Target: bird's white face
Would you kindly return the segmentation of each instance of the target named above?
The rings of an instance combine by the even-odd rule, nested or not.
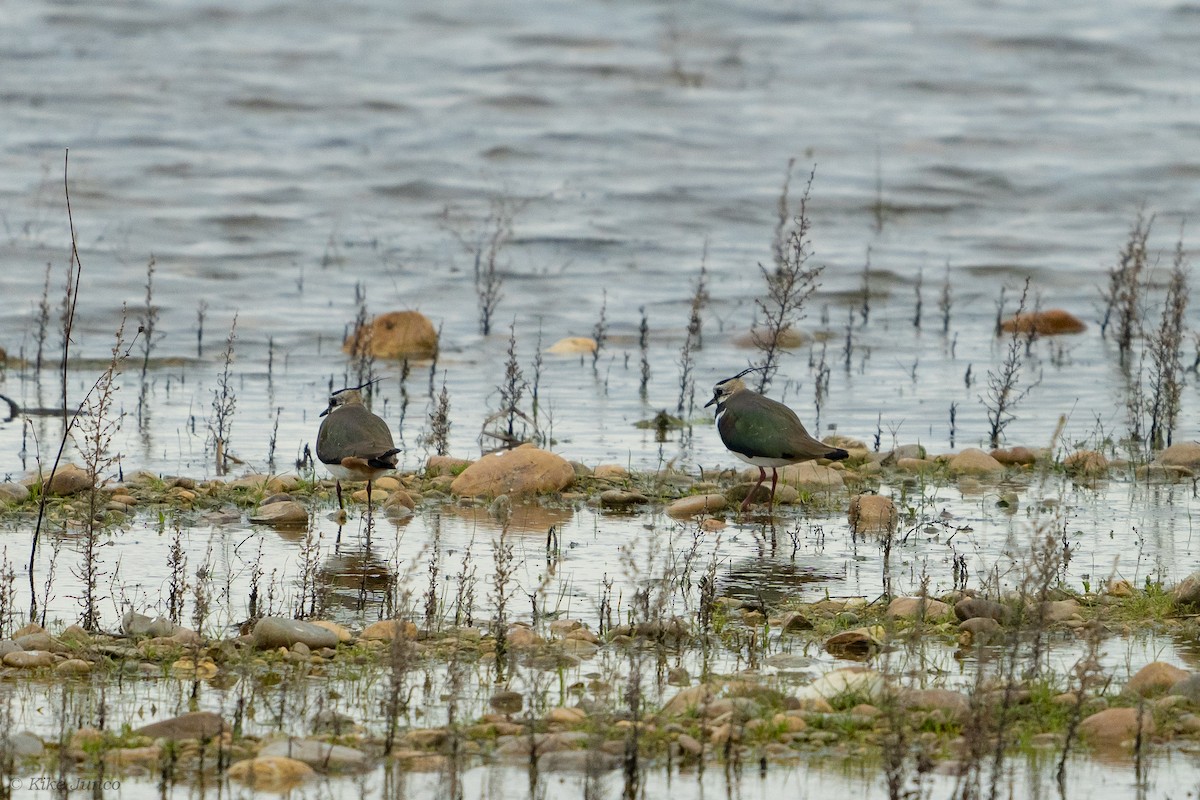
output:
[[[734,377],[718,383],[714,387],[714,393],[713,397],[704,407],[717,405],[716,415],[720,415],[726,400],[735,393],[746,388],[744,383],[740,378]]]

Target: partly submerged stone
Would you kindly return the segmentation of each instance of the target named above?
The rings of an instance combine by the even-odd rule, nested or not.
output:
[[[877,627],[869,628],[864,627],[846,631],[836,634],[825,641],[825,650],[834,656],[851,660],[860,661],[865,660],[880,649],[882,642],[880,636],[883,630]]]
[[[254,645],[260,649],[271,649],[281,647],[290,648],[299,642],[311,648],[335,648],[339,640],[338,635],[327,628],[305,621],[279,617],[265,617],[256,622],[252,635]]]
[[[332,773],[362,770],[370,766],[370,760],[365,752],[347,746],[327,743],[319,740],[291,737],[269,743],[259,751],[259,757],[283,757],[300,761],[323,773]]]
[[[133,637],[147,636],[152,637],[167,637],[172,636],[180,629],[177,625],[165,617],[158,617],[154,618],[132,611],[128,611],[123,615],[121,625],[122,631],[125,635]]]
[[[966,694],[953,690],[933,688],[929,689],[905,689],[900,692],[897,699],[901,708],[910,709],[919,709],[940,711],[954,718],[965,716],[969,710],[970,702]]]
[[[425,469],[425,477],[430,478],[440,476],[453,476],[459,474],[473,463],[471,460],[442,455],[434,455],[429,457]]]
[[[728,504],[726,497],[720,494],[705,494],[688,496],[674,501],[666,508],[666,514],[674,519],[687,519],[724,510]]]
[[[800,688],[794,695],[801,702],[819,699],[829,701],[844,695],[857,695],[870,702],[874,703],[883,697],[885,686],[884,677],[877,671],[862,667],[849,667],[831,671],[821,676],[808,685]]]
[[[1192,468],[1200,467],[1200,441],[1174,443],[1158,454],[1157,462],[1164,465]]]
[[[1189,676],[1189,672],[1166,662],[1156,661],[1147,664],[1134,674],[1124,688],[1126,694],[1144,697],[1151,697],[1167,693],[1178,683]]]
[[[969,597],[958,601],[954,606],[954,611],[959,620],[967,620],[980,617],[990,618],[1003,623],[1008,615],[1007,609],[997,601],[980,598]]]
[[[560,491],[570,485],[575,479],[575,473],[570,463],[562,457],[531,445],[524,445],[515,449],[484,456],[463,471],[451,484],[450,489],[453,494],[466,497],[509,495],[533,495]]]
[[[998,448],[991,451],[990,455],[1003,465],[1030,465],[1035,463],[1038,459],[1038,453],[1030,448],[1022,446],[1017,446],[1010,448]]]
[[[276,756],[267,756],[239,761],[230,766],[226,774],[230,778],[260,791],[283,793],[313,777],[316,772],[307,764],[298,760]]]
[[[631,476],[627,468],[618,464],[601,464],[591,470],[591,476],[600,480],[625,480]]]
[[[381,620],[367,625],[361,633],[359,639],[366,640],[391,641],[399,636],[409,639],[414,639],[417,634],[417,629],[415,624],[407,620],[394,619],[390,620]]]
[[[293,500],[284,500],[279,502],[273,502],[260,506],[250,518],[250,522],[258,524],[264,524],[289,527],[306,525],[308,521],[308,511],[303,505]]]
[[[1143,737],[1152,735],[1155,730],[1154,720],[1149,710],[1143,710],[1139,720],[1138,709],[1130,707],[1106,709],[1091,715],[1080,722],[1078,729],[1079,734],[1082,739],[1094,745],[1111,747],[1135,740],[1140,730]]]
[[[1063,462],[1063,466],[1069,473],[1092,477],[1098,477],[1107,474],[1109,467],[1109,462],[1106,456],[1098,451],[1090,450],[1079,450],[1068,455]]]
[[[387,359],[399,359],[407,357],[430,358],[438,353],[438,332],[428,318],[416,311],[395,311],[380,315],[356,330],[345,341],[342,348],[349,354],[368,354],[373,357]]]
[[[29,488],[19,483],[11,482],[4,482],[0,484],[0,503],[18,503],[23,502],[30,497],[30,492]]]
[[[1191,606],[1200,605],[1200,572],[1193,572],[1176,585],[1172,591],[1173,597],[1177,605],[1184,606]]]
[[[1003,321],[1000,326],[1003,332],[1033,333],[1044,335],[1077,334],[1086,331],[1087,325],[1077,317],[1064,309],[1048,309],[1043,311],[1037,311],[1018,314]]]
[[[849,506],[848,518],[852,532],[860,533],[886,533],[895,531],[898,517],[895,503],[889,498],[878,495],[862,494],[851,498]]]
[[[133,732],[154,739],[165,739],[174,741],[189,740],[205,741],[221,735],[228,727],[220,715],[210,712],[193,712],[160,721],[138,728]]]
[[[9,652],[3,656],[2,663],[6,666],[21,669],[33,669],[49,667],[54,665],[56,660],[53,654],[44,650],[21,650],[13,652]]]
[[[923,618],[929,620],[945,619],[953,616],[953,608],[946,603],[931,598],[913,597],[897,597],[891,601],[886,611],[887,616],[905,619],[919,619]]]
[[[600,507],[614,509],[622,509],[645,504],[649,502],[649,497],[637,491],[618,489],[610,489],[601,493],[599,497]]]
[[[566,337],[559,340],[546,349],[545,353],[556,355],[567,355],[594,354],[598,348],[596,340],[589,337]]]
[[[47,485],[48,494],[56,496],[69,496],[86,490],[92,487],[93,483],[91,476],[83,469],[73,464],[62,464],[57,469]]]
[[[524,705],[524,698],[522,694],[515,691],[506,690],[494,693],[489,700],[489,704],[491,708],[501,714],[510,715],[518,713],[521,711]]]
[[[952,475],[970,474],[977,475],[983,474],[991,475],[1003,472],[1004,466],[997,460],[987,453],[977,448],[968,448],[950,458],[948,468]]]
[[[779,483],[786,484],[811,491],[839,491],[845,486],[841,471],[812,461],[789,465],[778,469],[778,475]],[[752,470],[754,481],[758,478],[757,470]]]

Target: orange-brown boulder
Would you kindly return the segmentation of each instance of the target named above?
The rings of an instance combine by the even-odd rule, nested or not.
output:
[[[513,450],[487,455],[479,459],[466,469],[452,482],[450,489],[453,494],[466,497],[508,495],[512,496],[541,494],[560,491],[575,480],[575,471],[569,462],[556,454],[542,450],[532,445],[524,445]]]
[[[376,358],[397,359],[409,357],[418,358],[431,358],[438,353],[438,333],[429,319],[417,311],[399,311],[382,314],[354,331],[343,344],[343,349],[348,353],[366,353]]]
[[[1048,309],[1050,310],[1030,312],[1016,315],[1002,322],[1001,327],[1004,332],[1034,333],[1041,335],[1073,334],[1083,332],[1087,327],[1085,323],[1075,316],[1062,309]]]

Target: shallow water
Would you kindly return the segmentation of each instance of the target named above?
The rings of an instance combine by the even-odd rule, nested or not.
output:
[[[754,318],[787,160],[796,157],[792,201],[816,164],[810,206],[815,263],[826,267],[801,328],[832,338],[789,354],[773,387],[820,436],[835,431],[884,448],[915,441],[938,453],[985,442],[985,377],[1004,355],[991,333],[1002,287],[1011,310],[1026,275],[1041,307],[1065,306],[1090,322],[1086,334],[1034,343],[1022,380],[1033,387],[1006,433],[1009,443],[1046,447],[1065,413],[1060,447],[1103,446],[1126,432],[1125,376],[1097,327],[1100,286],[1140,208],[1153,215],[1158,287],[1182,222],[1200,202],[1193,44],[1200,35],[1200,12],[1187,2],[1063,3],[1044,8],[989,3],[689,4],[608,3],[581,7],[533,1],[497,6],[364,1],[337,7],[270,3],[26,3],[8,10],[0,39],[0,171],[0,348],[32,359],[47,263],[56,310],[70,243],[62,191],[64,149],[69,148],[72,208],[84,268],[74,354],[106,359],[123,303],[136,321],[152,256],[158,335],[143,388],[138,344],[116,397],[125,419],[113,445],[122,469],[205,478],[216,472],[207,431],[225,336],[237,314],[232,450],[251,469],[287,471],[313,438],[327,392],[350,381],[340,343],[357,310],[356,287],[365,287],[370,312],[417,307],[443,329],[437,366],[381,364],[377,405],[404,444],[403,468],[424,464],[431,397],[445,382],[451,398],[451,453],[474,457],[483,420],[496,409],[511,322],[525,376],[532,380],[537,343],[593,332],[603,308],[609,339],[597,362],[546,355],[539,382],[541,419],[558,453],[586,463],[689,470],[736,465],[698,409],[694,433],[660,442],[633,424],[679,401],[679,354],[702,257],[711,297],[694,371],[699,406],[713,382],[742,368],[754,354],[732,343]],[[1024,547],[1048,514],[1031,514],[1045,496],[1058,499],[1073,554],[1066,582],[1177,580],[1195,569],[1194,488],[1115,480],[1088,486],[1019,481],[1017,512],[1001,512],[995,487],[884,485],[919,511],[890,566],[894,589],[948,588],[952,555],[967,555],[974,578],[1001,563],[1009,541]],[[624,517],[577,506],[517,536],[520,590],[532,590],[546,573],[545,528],[554,523],[563,539],[556,610],[593,622],[605,573],[627,592],[637,579],[610,565],[696,546],[695,569],[717,554],[726,594],[878,597],[885,576],[876,543],[852,541],[841,510],[784,520],[773,552],[759,524],[699,538],[664,517]],[[190,565],[208,558],[231,593],[213,627],[242,620],[250,565],[259,558],[279,575],[279,610],[293,606],[300,541],[237,518],[187,522],[183,535]],[[449,572],[469,542],[487,568],[496,522],[449,508],[426,508],[398,530],[381,519],[368,560],[419,585],[436,529]],[[113,627],[123,608],[162,609],[170,528],[140,515],[102,555],[112,586],[103,621]],[[505,284],[491,337],[480,336],[468,242],[482,237],[495,199],[513,211],[513,238],[500,255]],[[19,477],[48,459],[61,423],[38,417],[0,422],[0,477]],[[9,365],[0,389],[25,407],[57,404],[56,377]],[[363,548],[355,517],[335,554],[336,525],[318,513],[314,520],[331,573],[351,574]],[[72,579],[60,565],[50,616],[69,623],[78,616]],[[1200,436],[1195,373],[1186,379],[1178,441]],[[650,327],[648,394],[640,398],[637,330],[643,307]],[[1153,641],[1135,658],[1189,661],[1195,648]],[[23,524],[3,533],[8,562],[23,563],[30,531]],[[78,403],[99,370],[93,363],[70,371],[68,400]],[[829,369],[829,394],[818,407],[814,387],[822,361]],[[937,300],[947,279],[953,299],[945,334]],[[361,619],[354,590],[344,591],[341,619]],[[859,313],[869,252],[870,317]],[[69,537],[59,560],[75,560]],[[850,357],[842,352],[854,314]]]

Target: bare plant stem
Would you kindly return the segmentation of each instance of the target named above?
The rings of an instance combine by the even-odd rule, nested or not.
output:
[[[801,318],[804,304],[817,288],[821,267],[811,268],[807,265],[812,256],[812,245],[810,236],[811,222],[807,213],[807,207],[815,174],[815,166],[810,173],[795,216],[790,216],[788,195],[792,163],[790,160],[779,204],[780,217],[776,227],[773,248],[775,256],[774,269],[759,266],[767,285],[767,295],[755,302],[763,318],[763,328],[752,332],[753,342],[762,355],[756,365],[759,369],[758,392],[764,392],[777,370],[784,336]]]
[[[1028,345],[1028,340],[1035,335],[1032,326],[1026,331],[1015,325],[1009,337],[1004,360],[997,371],[989,370],[987,374],[987,394],[981,400],[987,408],[990,426],[989,437],[991,447],[998,447],[1003,431],[1015,417],[1013,410],[1037,384],[1036,382],[1024,388],[1020,387],[1023,358],[1022,353]],[[1017,311],[1017,315],[1024,313],[1028,299],[1029,281],[1027,277]]]

